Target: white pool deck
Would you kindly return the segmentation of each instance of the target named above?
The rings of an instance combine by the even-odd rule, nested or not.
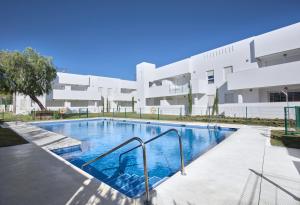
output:
[[[205,205],[232,204],[237,205],[262,204],[266,205],[273,204],[300,204],[300,150],[271,146],[269,142],[269,127],[243,126],[220,124],[225,127],[240,127],[240,129],[218,145],[195,160],[186,167],[186,177],[178,173],[161,184],[152,191],[152,204],[159,205],[196,205],[201,204]],[[106,185],[57,156],[47,150],[59,147],[59,140],[47,141],[47,143],[36,143],[44,142],[40,133],[35,126],[29,126],[23,123],[9,125],[31,142],[29,144],[0,148],[0,204],[101,204],[105,205],[118,204],[143,204],[143,199],[131,199]],[[203,125],[204,123],[189,123],[183,124]],[[62,146],[66,144],[62,138]],[[71,144],[77,142],[70,140]],[[51,147],[52,142],[56,146]]]

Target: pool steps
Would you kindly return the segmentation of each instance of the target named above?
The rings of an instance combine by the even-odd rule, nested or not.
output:
[[[126,195],[130,197],[138,197],[142,195],[145,191],[145,187],[144,176],[140,176],[133,174],[132,175],[125,173],[127,174],[123,174],[107,182],[107,183]],[[153,176],[149,178],[149,187],[152,188],[160,181],[161,181],[161,178],[156,176]]]
[[[100,180],[105,183],[124,194],[129,197],[134,198],[135,198],[139,197],[145,193],[145,183],[144,176],[139,176],[135,174],[123,173],[125,174],[120,174],[116,176],[107,176],[95,168],[91,165],[87,165],[85,169],[84,170],[86,171],[96,178],[100,178],[104,180]],[[167,178],[163,178],[155,176],[149,176],[149,188],[152,189],[165,180]],[[84,161],[77,159],[69,159],[70,162],[78,167],[82,167],[80,166],[85,163]]]

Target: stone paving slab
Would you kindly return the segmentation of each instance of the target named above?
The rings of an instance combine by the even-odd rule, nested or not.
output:
[[[266,146],[263,170],[261,190],[260,204],[264,205],[273,204],[279,204],[300,205],[300,165],[300,151],[297,149],[276,147],[270,146]]]
[[[136,200],[132,200],[101,182],[77,171],[66,163],[60,160],[34,144],[27,144],[0,148],[0,160],[1,164],[0,175],[0,205],[61,205],[65,204],[72,205],[91,204],[111,205],[122,204],[127,205],[132,204],[136,204]]]
[[[77,140],[73,138],[69,137],[59,134],[45,130],[35,125],[23,122],[8,122],[10,123],[6,123],[6,126],[12,129],[17,133],[23,137],[28,141],[33,143],[43,148],[48,150],[52,150],[62,148],[77,146],[81,146],[81,141]]]
[[[179,205],[196,205],[201,204],[224,205],[231,204],[235,205],[280,204],[288,205],[299,204],[300,177],[293,160],[299,162],[299,158],[300,150],[294,150],[294,154],[298,156],[290,157],[286,152],[287,148],[278,147],[274,147],[269,144],[269,129],[245,126],[239,130],[228,138],[190,164],[186,169],[187,175],[182,177],[179,173],[162,184],[155,189],[154,198],[155,204],[160,205],[174,204]],[[277,183],[284,187],[295,196],[294,198],[289,194],[280,190],[273,184],[265,180],[264,177],[268,177],[268,173],[275,173],[289,179]],[[277,150],[278,154],[274,154]]]

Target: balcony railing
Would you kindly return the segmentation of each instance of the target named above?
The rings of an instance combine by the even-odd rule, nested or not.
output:
[[[187,83],[186,85],[178,86],[171,86],[170,84],[169,89],[169,93],[172,94],[177,94],[188,93],[189,88]]]

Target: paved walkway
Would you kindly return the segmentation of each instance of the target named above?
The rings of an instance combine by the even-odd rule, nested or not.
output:
[[[28,123],[20,122],[9,122],[4,124],[6,127],[10,127],[12,129],[17,133],[24,138],[29,142],[31,142],[47,150],[52,150],[62,148],[77,146],[81,146],[81,141],[68,137],[63,135],[48,131],[37,126]]]
[[[246,205],[255,204],[282,204],[286,205],[293,204],[300,204],[300,174],[300,150],[274,147],[269,144],[268,134],[268,129],[264,128],[254,128],[245,126],[208,152],[203,155],[186,168],[187,176],[181,176],[180,173],[160,185],[155,191],[155,203],[161,205],[174,204],[178,205],[183,204],[187,205],[206,204],[211,204],[215,205],[222,204]]]
[[[0,161],[1,165],[0,172],[0,205],[52,205],[75,204],[79,205],[84,204],[99,204],[103,205],[124,204],[124,205],[135,204],[135,201],[132,200],[105,185],[97,180],[93,179],[78,172],[67,164],[60,160],[33,144],[27,144],[23,145],[20,145],[2,148],[0,150]]]
[[[153,204],[162,205],[192,205],[205,204],[203,205],[234,204],[300,204],[300,150],[269,146],[268,129],[264,128],[244,126],[230,137],[194,161],[186,168],[187,176],[182,176],[178,173],[161,184],[152,192]],[[141,204],[141,200],[132,200],[102,183],[87,175],[80,174],[80,170],[50,154],[33,144],[27,144],[0,149],[0,161],[1,165],[0,174],[0,204],[85,204],[101,204],[105,205],[116,204]]]

